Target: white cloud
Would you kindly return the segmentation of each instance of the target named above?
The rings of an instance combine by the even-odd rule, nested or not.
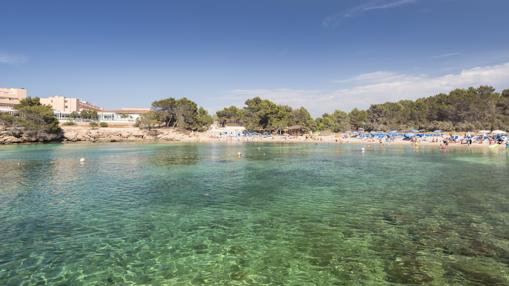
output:
[[[433,59],[443,59],[447,58],[456,57],[461,55],[461,53],[453,52],[451,53],[447,53],[434,56],[430,57]]]
[[[381,82],[392,81],[400,79],[405,78],[405,75],[392,72],[388,71],[375,71],[377,72],[373,72],[361,74],[356,76],[352,78],[341,80],[336,80],[332,82],[346,84],[365,83],[363,84]]]
[[[393,8],[408,4],[411,4],[417,2],[417,0],[393,0],[391,1],[372,1],[358,7],[354,8],[355,10],[364,11]]]
[[[363,5],[356,6],[340,13],[335,14],[329,16],[322,20],[322,25],[326,27],[332,27],[338,25],[340,21],[344,18],[349,18],[357,16],[369,11],[396,8],[404,5],[413,4],[419,0],[372,0],[361,4]]]
[[[315,115],[339,109],[348,111],[356,107],[361,108],[366,108],[373,104],[406,99],[416,99],[421,97],[430,96],[443,92],[448,92],[456,88],[466,88],[471,86],[490,85],[500,89],[509,88],[509,62],[497,65],[478,67],[463,70],[457,73],[446,74],[437,76],[404,74],[385,71],[372,72],[359,75],[349,79],[336,81],[344,87],[340,89],[326,90],[306,90],[286,88],[272,89],[239,89],[231,91],[231,96],[239,101],[258,96],[283,104],[287,104],[294,107],[305,106]]]
[[[27,59],[25,56],[13,54],[4,53],[0,52],[0,64],[15,64],[24,63],[28,60]]]

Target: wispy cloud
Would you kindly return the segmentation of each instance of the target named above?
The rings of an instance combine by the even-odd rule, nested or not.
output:
[[[364,84],[381,82],[385,82],[399,80],[405,77],[405,75],[398,73],[387,71],[375,71],[377,72],[372,72],[361,74],[351,78],[331,81],[334,83],[349,84],[357,84],[361,83]]]
[[[372,0],[362,4],[358,6],[353,7],[347,10],[331,15],[327,17],[322,20],[322,25],[326,27],[332,27],[338,25],[343,19],[358,16],[366,12],[374,10],[378,10],[396,8],[404,5],[413,4],[419,0]]]
[[[372,1],[365,4],[357,7],[354,11],[365,11],[381,9],[385,9],[398,7],[403,5],[410,4],[417,2],[417,0],[393,0],[391,1]]]
[[[16,54],[12,54],[0,52],[0,64],[18,64],[27,62],[27,58],[25,56]]]
[[[403,99],[414,99],[434,95],[441,92],[447,92],[456,88],[464,88],[472,86],[491,85],[498,89],[509,88],[509,62],[491,66],[483,66],[466,69],[459,72],[435,76],[425,75],[416,75],[383,71],[361,74],[352,78],[335,81],[344,88],[329,90],[306,90],[286,88],[272,89],[239,89],[231,91],[230,95],[240,101],[256,96],[272,100],[276,102],[296,107],[305,106],[315,115],[339,109],[348,111],[355,107],[366,108],[371,104],[381,103],[389,101],[397,101]]]
[[[461,53],[453,52],[449,53],[446,53],[430,57],[433,59],[442,59],[456,57],[461,55]]]

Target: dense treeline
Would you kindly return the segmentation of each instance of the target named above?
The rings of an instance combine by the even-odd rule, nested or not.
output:
[[[217,112],[218,121],[222,126],[229,125],[241,125],[251,130],[278,132],[296,125],[301,126],[308,130],[315,131],[329,130],[335,132],[363,129],[368,131],[377,130],[381,131],[415,129],[426,130],[464,131],[486,129],[509,129],[509,89],[497,94],[494,88],[487,86],[482,86],[478,88],[458,89],[454,90],[448,94],[441,94],[415,100],[405,100],[372,105],[366,110],[353,109],[350,113],[337,110],[332,113],[325,113],[320,117],[313,120],[305,108],[293,109],[285,105],[278,105],[268,100],[264,100],[257,97],[246,101],[243,108],[231,106]]]
[[[448,131],[468,131],[484,129],[493,130],[498,129],[509,130],[509,89],[499,93],[489,86],[482,86],[478,88],[456,89],[447,94],[441,94],[415,100],[404,100],[371,105],[367,110],[354,109],[348,113],[340,110],[324,114],[315,120],[304,107],[294,108],[257,97],[247,100],[242,108],[231,106],[216,112],[216,119],[221,126],[232,125],[245,126],[248,130],[279,133],[294,129],[304,132],[311,131],[325,131],[340,132],[362,129],[369,131],[376,130],[386,131],[415,129],[432,131],[438,129]],[[213,119],[206,110],[187,98],[169,98],[153,102],[151,111],[140,118],[138,125],[143,128],[170,127],[196,131],[205,131],[212,124]],[[50,107],[42,105],[38,98],[23,99],[15,108],[17,114],[0,113],[0,124],[6,126],[19,126],[29,130],[36,130],[57,133],[61,131]],[[86,112],[80,115],[87,118],[97,118],[97,113]]]
[[[216,113],[216,119],[221,126],[234,125],[245,126],[248,130],[279,133],[292,129],[297,129],[304,132],[309,131],[325,131],[340,132],[363,129],[367,131],[378,130],[384,131],[417,129],[421,130],[468,131],[484,129],[509,129],[509,89],[499,93],[493,88],[488,86],[482,86],[478,88],[456,89],[447,94],[441,94],[415,100],[404,100],[371,105],[367,110],[354,109],[349,112],[337,110],[331,113],[326,113],[314,120],[304,107],[294,108],[257,97],[247,100],[244,107],[240,108],[235,106],[226,107]],[[139,122],[140,127],[175,127],[183,129],[201,131],[206,130],[213,120],[206,110],[198,106],[192,101],[186,98],[179,99],[169,98],[153,102],[151,112],[143,116]]]
[[[306,109],[302,107],[297,109],[293,109],[286,105],[278,105],[269,100],[265,100],[258,97],[249,99],[245,102],[246,106],[241,109],[231,106],[217,112],[216,114],[220,125],[240,125],[244,126],[249,130],[279,132],[280,133],[290,126],[298,125],[308,130],[316,130],[316,123]]]
[[[41,104],[39,98],[30,98],[22,99],[14,108],[16,112],[12,115],[8,113],[4,113],[0,112],[0,125],[8,127],[20,127],[30,131],[41,131],[49,133],[56,134],[61,132],[58,121],[53,112],[51,107]]]
[[[364,126],[367,129],[375,129],[380,130],[414,128],[419,129],[432,130],[436,129],[464,131],[486,129],[492,130],[497,129],[509,129],[509,90],[506,90],[501,93],[497,93],[494,88],[487,86],[482,86],[478,88],[460,89],[454,90],[448,94],[440,94],[430,97],[418,99],[416,101],[404,100],[394,103],[388,103],[373,105],[367,110],[367,120]]]
[[[205,131],[212,123],[213,119],[204,108],[198,107],[196,103],[184,97],[180,99],[170,98],[160,100],[152,102],[152,110],[148,113],[143,115],[137,123],[139,127],[151,129],[157,127],[171,127],[196,131]]]

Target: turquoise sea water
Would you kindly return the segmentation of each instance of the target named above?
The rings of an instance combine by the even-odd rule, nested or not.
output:
[[[434,147],[415,149],[410,146],[374,146],[361,153],[362,145],[262,144],[227,145],[205,144],[137,145],[133,144],[112,144],[108,145],[41,145],[0,147],[0,285],[417,285],[509,285],[509,157],[505,150],[483,152],[463,149],[442,153]]]

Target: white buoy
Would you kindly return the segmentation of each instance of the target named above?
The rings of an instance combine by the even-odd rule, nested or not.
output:
[[[362,152],[365,152],[365,148],[363,146],[361,149]]]
[[[81,157],[83,158],[80,158],[80,162],[82,163],[85,162],[85,158]]]
[[[240,152],[237,153],[237,154],[239,158],[241,157],[242,153]]]

